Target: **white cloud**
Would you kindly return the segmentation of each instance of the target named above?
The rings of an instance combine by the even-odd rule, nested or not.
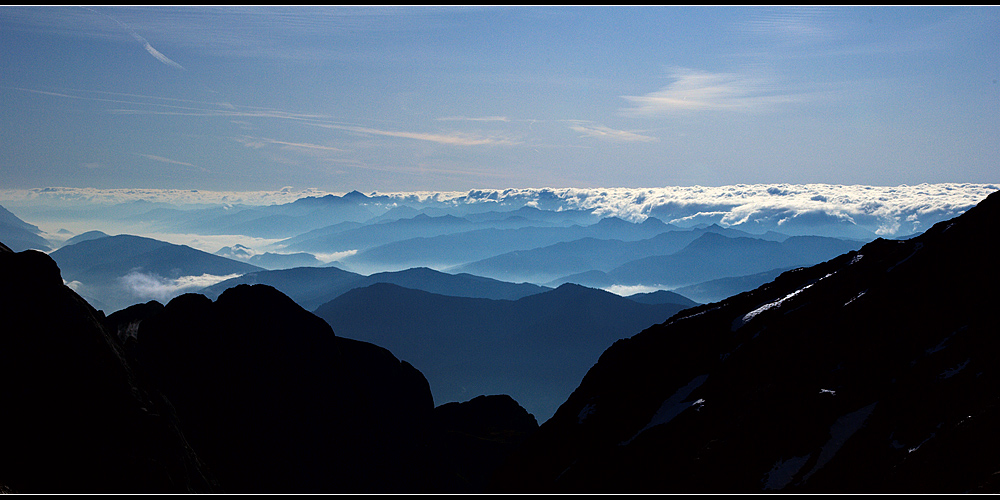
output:
[[[80,6],[84,9],[112,20],[126,30],[128,34],[141,44],[146,51],[159,61],[167,65],[180,70],[186,70],[183,66],[170,59],[157,50],[143,37],[138,34],[126,24],[111,16],[97,11],[90,8]]]
[[[163,278],[154,274],[150,274],[134,271],[120,278],[123,284],[135,297],[147,300],[154,299],[163,302],[183,293],[190,292],[215,284],[222,281],[240,276],[240,274],[234,274],[223,276],[204,274],[197,276],[183,276],[176,279]]]
[[[794,224],[813,222],[817,224],[842,223],[885,236],[923,231],[935,223],[958,215],[1000,188],[1000,184],[940,184],[885,186],[814,184],[765,184],[717,186],[680,186],[649,188],[536,188],[480,189],[464,192],[397,192],[369,193],[388,196],[407,203],[448,204],[501,203],[508,207],[531,205],[550,210],[581,209],[638,222],[651,216],[683,226],[701,222],[713,222],[728,226],[763,229],[783,219],[782,232]],[[341,195],[345,193],[311,189],[244,192],[146,189],[106,189],[50,187],[25,190],[0,190],[0,204],[7,206],[45,205],[77,208],[99,204],[107,205],[138,200],[179,204],[233,204],[264,205],[289,203],[305,196]],[[155,233],[151,237],[213,252],[233,241],[227,236],[167,235]],[[257,248],[278,240],[246,240],[248,246]],[[101,228],[110,234],[115,229]]]
[[[315,253],[313,254],[316,259],[319,260],[325,264],[335,261],[340,261],[340,260],[353,255],[357,253],[357,250],[350,250],[346,251],[330,253]]]
[[[620,296],[625,297],[641,293],[650,293],[667,289],[662,287],[643,285],[613,285],[602,289],[604,290]]]
[[[790,92],[768,79],[733,73],[717,73],[681,68],[673,71],[670,76],[675,81],[659,90],[640,96],[621,96],[635,105],[621,110],[621,114],[636,116],[652,116],[667,115],[679,112],[706,111],[763,111],[770,110],[781,104],[800,102],[814,98],[818,94],[811,94]]]
[[[581,123],[576,123],[569,126],[572,130],[582,133],[581,137],[591,137],[618,142],[657,142],[658,138],[642,135],[631,131],[617,130],[601,125],[592,125]]]

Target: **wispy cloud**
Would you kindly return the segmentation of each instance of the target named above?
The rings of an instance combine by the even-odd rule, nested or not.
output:
[[[383,130],[357,126],[336,125],[325,123],[310,123],[313,125],[322,127],[342,130],[365,134],[377,135],[404,138],[427,141],[443,144],[464,146],[487,145],[513,145],[521,143],[510,138],[495,136],[487,136],[462,132],[441,133],[437,134],[433,133],[410,132],[404,131]]]
[[[658,142],[658,138],[644,135],[631,131],[613,129],[602,125],[594,124],[590,124],[586,122],[577,122],[570,125],[570,129],[582,133],[581,137],[591,137],[618,142]]]
[[[716,73],[687,69],[677,69],[670,75],[674,82],[660,90],[641,96],[621,96],[635,105],[621,110],[621,114],[636,116],[656,116],[688,111],[768,111],[782,104],[802,102],[815,97],[815,94],[791,92],[768,79],[732,73]]]
[[[783,6],[772,8],[754,9],[749,19],[742,28],[752,34],[798,41],[805,41],[826,40],[834,37],[837,33],[824,23],[825,19],[836,7],[813,6]]]
[[[249,136],[236,139],[247,147],[258,149],[263,147],[268,144],[272,144],[294,149],[300,149],[324,151],[343,152],[348,151],[340,148],[307,143],[289,142],[266,138]]]
[[[122,283],[126,289],[136,296],[143,299],[156,299],[164,302],[182,293],[197,290],[217,283],[222,281],[240,276],[239,274],[224,275],[220,276],[216,275],[204,274],[197,276],[182,276],[176,279],[163,278],[154,274],[150,274],[134,271],[120,278]]]
[[[507,117],[503,116],[496,116],[474,117],[454,116],[449,117],[445,117],[437,118],[438,121],[464,121],[487,122],[508,122],[510,121]]]
[[[305,121],[330,119],[329,115],[289,112],[272,108],[248,106],[236,106],[226,102],[212,102],[123,93],[69,89],[62,89],[58,92],[18,87],[10,87],[15,90],[58,97],[91,101],[130,105],[144,108],[149,107],[165,108],[179,111],[158,111],[147,109],[109,109],[108,113],[123,115],[176,115],[187,116],[272,118]],[[95,97],[87,94],[93,93],[102,94],[121,98]],[[172,101],[192,104],[190,107],[161,101]]]
[[[99,12],[90,8],[81,6],[81,8],[85,9],[94,13],[108,18],[115,22],[127,31],[129,35],[139,42],[147,52],[162,63],[174,68],[181,70],[185,70],[186,69],[157,50],[143,37],[138,34],[130,27],[112,16]]]
[[[194,169],[205,172],[208,170],[193,164],[181,161],[171,159],[160,156],[147,154],[136,154],[139,156],[151,160],[163,163],[185,166]]]

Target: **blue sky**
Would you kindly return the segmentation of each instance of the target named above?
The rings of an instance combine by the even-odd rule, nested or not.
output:
[[[0,188],[72,187],[231,190],[275,190],[288,186],[336,191],[468,190],[477,188],[717,186],[745,183],[911,184],[948,182],[997,183],[1000,170],[1000,8],[990,7],[446,7],[341,8],[183,7],[0,7]]]

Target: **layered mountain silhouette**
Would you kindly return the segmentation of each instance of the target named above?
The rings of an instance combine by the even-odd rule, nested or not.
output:
[[[16,251],[20,251],[28,249],[34,249],[46,251],[51,249],[51,243],[41,236],[42,231],[36,226],[28,223],[22,220],[5,208],[0,205],[0,240],[6,243],[9,249]]]
[[[258,253],[243,245],[236,244],[232,246],[226,246],[215,252],[215,255],[249,263],[269,270],[286,269],[298,267],[318,267],[324,264],[313,255],[305,252],[293,253],[274,253],[270,252]]]
[[[913,239],[897,241],[880,239],[818,265],[785,272],[772,282],[719,302],[689,309],[608,348],[559,410],[519,449],[494,480],[496,490],[521,492],[824,493],[888,493],[997,492],[1000,488],[1000,430],[1000,370],[995,361],[1000,352],[996,315],[1000,266],[996,251],[1000,229],[1000,193],[993,194],[958,218],[939,223]]]
[[[682,303],[641,303],[607,292],[571,284],[515,300],[500,300],[447,296],[405,288],[388,283],[378,283],[364,288],[356,288],[317,308],[316,314],[327,321],[339,335],[384,346],[419,369],[425,375],[437,402],[463,401],[477,394],[509,394],[542,422],[549,418],[608,345],[665,319],[689,305],[688,299],[678,298]]]
[[[74,283],[74,287],[97,307],[114,312],[135,303],[152,299],[166,300],[184,291],[184,278],[208,276],[225,276],[263,270],[260,267],[207,253],[184,245],[177,245],[149,238],[130,235],[119,235],[82,241],[56,250],[51,255],[62,271],[63,278]],[[195,280],[190,280],[192,289],[201,288]]]
[[[811,265],[860,247],[863,243],[858,241],[818,236],[792,236],[780,242],[742,236],[731,238],[717,232],[705,232],[682,249],[669,255],[654,255],[630,261],[604,273],[594,270],[564,277],[548,284],[552,286],[567,282],[597,287],[605,287],[615,284],[624,285],[685,286],[721,278],[749,275],[783,267]]]
[[[766,235],[753,235],[739,230],[724,228],[715,224],[702,228],[683,230],[670,226],[664,226],[655,219],[648,219],[644,224],[650,227],[661,227],[664,231],[650,238],[627,241],[587,237],[523,251],[510,252],[451,268],[448,271],[464,272],[511,281],[528,281],[540,283],[550,282],[564,276],[595,270],[607,272],[626,263],[648,257],[668,255],[678,252],[707,232],[717,233],[731,238],[748,237],[783,240],[788,237],[774,233]],[[557,285],[568,281],[560,280]]]
[[[425,377],[381,347],[336,336],[328,325],[273,288],[262,285],[234,287],[214,302],[199,294],[184,294],[164,306],[155,301],[138,304],[106,317],[65,285],[53,258],[33,250],[15,253],[0,243],[0,311],[6,323],[0,334],[0,399],[4,402],[3,451],[0,455],[0,491],[18,493],[156,493],[481,492],[494,467],[538,427],[536,420],[508,396],[488,396],[435,409]]]
[[[378,283],[390,283],[405,287],[444,295],[461,297],[514,300],[551,289],[546,287],[525,283],[515,284],[467,274],[450,274],[426,268],[413,268],[400,271],[377,273],[367,276],[335,268],[321,268],[299,268],[271,271],[258,271],[220,282],[198,291],[210,298],[216,298],[228,288],[241,284],[264,284],[272,286],[286,294],[303,307],[310,311],[350,290]]]
[[[72,237],[63,242],[62,246],[67,246],[75,244],[80,242],[85,241],[102,238],[111,236],[103,232],[96,230],[91,230]]]
[[[616,217],[606,217],[593,224],[549,227],[487,228],[434,236],[419,236],[372,247],[343,258],[342,262],[353,267],[402,268],[420,266],[440,268],[460,265],[515,251],[523,251],[583,238],[610,239],[629,241],[645,239],[676,228],[654,218],[647,219],[641,223],[632,223]]]

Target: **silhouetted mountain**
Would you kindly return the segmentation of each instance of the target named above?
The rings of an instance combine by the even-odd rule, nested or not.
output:
[[[29,249],[34,249],[47,251],[51,249],[50,243],[44,238],[40,236],[41,230],[36,226],[25,222],[9,211],[0,205],[0,241],[4,241],[10,249],[17,252]]]
[[[559,411],[520,448],[494,480],[501,491],[728,493],[795,492],[881,493],[998,492],[1000,433],[995,423],[1000,416],[1000,346],[996,318],[1000,264],[996,254],[1000,224],[1000,193],[995,193],[959,217],[937,224],[920,236],[900,241],[879,239],[821,264],[785,272],[772,282],[718,303],[691,308],[607,349]]]
[[[488,484],[491,474],[524,440],[539,428],[535,418],[509,396],[505,395],[478,396],[466,402],[448,402],[433,409],[438,437],[435,442],[435,450],[441,461],[441,477],[437,482],[436,493],[481,493]]]
[[[513,229],[488,228],[430,237],[422,236],[385,244],[364,250],[341,260],[346,264],[354,267],[383,268],[404,268],[422,266],[439,268],[459,265],[514,251],[524,251],[559,243],[590,237],[598,239],[613,239],[628,241],[647,239],[672,228],[656,219],[648,223],[635,224],[616,218],[605,218],[590,226],[548,227],[525,227]]]
[[[61,246],[67,246],[75,244],[84,241],[92,240],[102,238],[110,236],[102,231],[92,230],[72,237],[66,240]]]
[[[3,406],[0,463],[0,490],[18,493],[192,493],[217,491],[208,471],[184,437],[171,405],[133,371],[132,361],[102,324],[104,316],[62,283],[58,267],[48,255],[32,250],[16,253],[0,243],[0,315],[4,323],[0,333],[0,400]]]
[[[450,215],[431,217],[424,214],[419,214],[414,217],[370,224],[302,241],[287,240],[278,243],[290,250],[323,253],[332,253],[364,249],[419,236],[426,237],[472,230],[478,226],[468,220]]]
[[[555,280],[559,284],[558,278],[594,270],[607,272],[630,261],[652,256],[668,255],[679,251],[706,232],[718,233],[730,237],[747,236],[748,233],[713,225],[706,228],[687,230],[675,230],[654,219],[647,219],[643,224],[650,228],[662,227],[664,231],[650,238],[632,241],[606,240],[589,237],[528,250],[510,252],[448,269],[455,272],[464,272],[511,281],[527,281],[543,283]]]
[[[675,304],[642,304],[604,291],[569,285],[512,301],[447,296],[409,289],[387,283],[379,283],[367,287],[354,289],[317,308],[315,313],[330,323],[339,335],[382,345],[414,365],[427,377],[438,402],[462,401],[476,394],[508,394],[542,421],[549,417],[607,345],[668,317],[687,306]]]
[[[705,232],[683,249],[670,255],[652,256],[631,261],[615,268],[605,274],[572,275],[559,279],[551,283],[573,282],[589,286],[634,285],[666,286],[670,287],[683,286],[725,277],[742,276],[778,268],[815,264],[845,252],[859,248],[863,243],[851,240],[814,236],[793,236],[780,242],[744,237],[730,238],[716,232]]]
[[[676,292],[664,290],[653,291],[655,292],[642,293],[638,293],[626,296],[627,299],[642,303],[651,304],[673,304],[684,305],[688,307],[692,307],[700,304]]]
[[[324,265],[321,261],[311,254],[302,252],[298,253],[282,254],[268,252],[258,253],[243,245],[237,244],[232,246],[226,246],[215,252],[215,255],[239,261],[243,261],[270,270],[287,269],[297,267],[305,267],[309,266],[316,267]]]
[[[242,285],[226,291],[213,303],[202,295],[185,294],[169,302],[160,312],[141,320],[138,326],[137,358],[175,406],[193,446],[211,464],[225,490],[232,492],[384,492],[415,490],[422,472],[419,430],[427,428],[434,404],[426,381],[419,372],[381,347],[335,336],[328,325],[271,287]]]
[[[120,309],[139,301],[145,301],[151,298],[165,300],[188,289],[199,288],[198,283],[204,276],[225,276],[263,270],[259,267],[214,255],[183,245],[177,245],[149,238],[129,235],[120,235],[84,241],[60,248],[50,254],[62,270],[64,279],[71,282],[82,295],[93,296],[112,311]]]
[[[789,266],[744,276],[721,278],[683,287],[677,288],[674,291],[682,295],[703,303],[716,302],[737,294],[754,289],[777,278],[780,274],[793,268]]]
[[[274,287],[308,310],[312,310],[352,289],[365,287],[375,283],[392,283],[405,287],[450,296],[514,300],[550,289],[528,283],[514,284],[467,274],[448,274],[426,268],[414,268],[401,271],[378,273],[366,276],[334,268],[298,268],[285,270],[253,272],[221,282],[198,291],[214,299],[227,289],[240,284],[266,284]]]

